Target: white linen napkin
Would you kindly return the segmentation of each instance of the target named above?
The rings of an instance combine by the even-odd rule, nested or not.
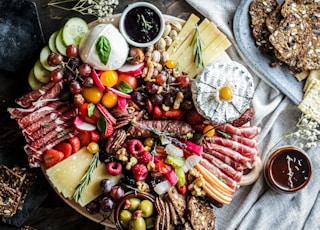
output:
[[[308,186],[295,194],[280,194],[270,189],[266,184],[262,174],[256,183],[252,185],[244,187],[240,187],[236,192],[232,203],[221,208],[215,208],[216,218],[216,230],[243,229],[257,229],[261,230],[266,229],[278,230],[289,229],[320,229],[320,223],[318,219],[320,208],[319,184],[320,178],[320,147],[307,151],[312,160],[313,166],[313,174],[310,182]],[[281,136],[289,131],[296,123],[301,113],[293,103],[285,96],[259,76],[251,71],[254,77],[256,89],[252,105],[255,111],[254,125],[260,126],[262,130],[257,139],[259,144],[259,151],[261,155],[261,159],[264,161],[270,148],[274,145]],[[239,0],[185,0],[192,6],[206,17],[215,23],[229,38],[233,42],[233,46],[226,51],[232,59],[241,63],[250,70],[250,66],[247,66],[237,53],[236,44],[233,37],[232,25],[234,13],[238,6]]]

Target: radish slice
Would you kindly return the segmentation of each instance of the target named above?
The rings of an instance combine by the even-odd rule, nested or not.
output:
[[[166,177],[172,186],[176,185],[178,181],[178,178],[174,170],[171,170],[166,173]]]
[[[96,126],[92,124],[86,122],[82,120],[83,119],[79,116],[76,116],[74,120],[74,124],[77,129],[83,131],[92,131],[96,129]]]
[[[123,66],[118,69],[119,74],[120,73],[123,73],[135,76],[135,77],[140,75],[142,74],[142,70],[144,67],[144,62],[142,62],[142,63],[134,65],[135,64],[129,64],[127,63],[123,65]]]
[[[92,68],[91,75],[95,84],[101,91],[105,91],[105,87],[102,83],[99,76],[95,70],[93,69]]]
[[[172,186],[168,180],[165,180],[159,183],[154,187],[154,191],[159,195],[162,195],[166,193],[171,186]]]
[[[107,91],[109,91],[113,93],[119,97],[122,97],[127,99],[131,99],[131,95],[127,94],[113,88],[109,87],[107,87]]]
[[[104,106],[100,104],[98,104],[96,105],[99,110],[102,114],[108,121],[114,125],[116,122],[116,120]]]
[[[177,147],[173,144],[169,143],[171,144],[166,145],[165,149],[166,153],[171,155],[179,157],[183,157],[184,155],[183,150]]]
[[[190,141],[182,140],[180,141],[185,144],[186,144],[186,149],[198,155],[198,156],[202,156],[201,155],[203,151],[203,147],[202,145],[198,145]]]
[[[127,107],[127,105],[126,98],[122,97],[118,97],[118,102],[117,100],[118,106],[121,110],[125,110]]]
[[[185,163],[182,167],[182,168],[186,174],[186,172],[187,172],[197,164],[201,161],[201,157],[196,155],[191,155],[193,156],[189,156],[186,160]]]

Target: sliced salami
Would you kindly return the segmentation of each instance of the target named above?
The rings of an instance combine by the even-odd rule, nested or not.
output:
[[[255,137],[259,134],[261,129],[260,127],[252,126],[245,126],[237,127],[233,126],[230,124],[226,123],[226,124],[219,126],[218,129],[222,131],[230,134],[234,134],[245,137],[245,138],[249,138],[251,139]]]

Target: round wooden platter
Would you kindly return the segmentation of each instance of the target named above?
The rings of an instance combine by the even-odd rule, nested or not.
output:
[[[91,220],[95,222],[103,225],[107,227],[115,228],[115,226],[113,218],[113,211],[109,212],[100,212],[96,214],[91,214],[86,211],[85,207],[82,207],[77,203],[73,200],[68,199],[64,197],[61,193],[59,193],[49,179],[46,173],[46,169],[44,165],[43,166],[42,164],[41,169],[45,177],[51,186],[55,191],[61,198],[61,199],[80,214]],[[116,14],[108,18],[106,18],[101,21],[96,20],[88,24],[90,28],[98,24],[105,23],[111,23],[117,27],[118,27],[121,14]],[[184,20],[173,16],[168,15],[164,15],[166,21],[176,21],[181,23],[184,24],[185,22]],[[217,60],[230,60],[230,58],[225,51],[219,57],[217,57]]]

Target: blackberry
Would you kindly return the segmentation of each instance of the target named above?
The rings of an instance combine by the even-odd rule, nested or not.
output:
[[[121,183],[128,186],[135,187],[136,187],[136,181],[133,176],[131,172],[129,171],[124,171],[123,173],[125,176],[121,179]]]

